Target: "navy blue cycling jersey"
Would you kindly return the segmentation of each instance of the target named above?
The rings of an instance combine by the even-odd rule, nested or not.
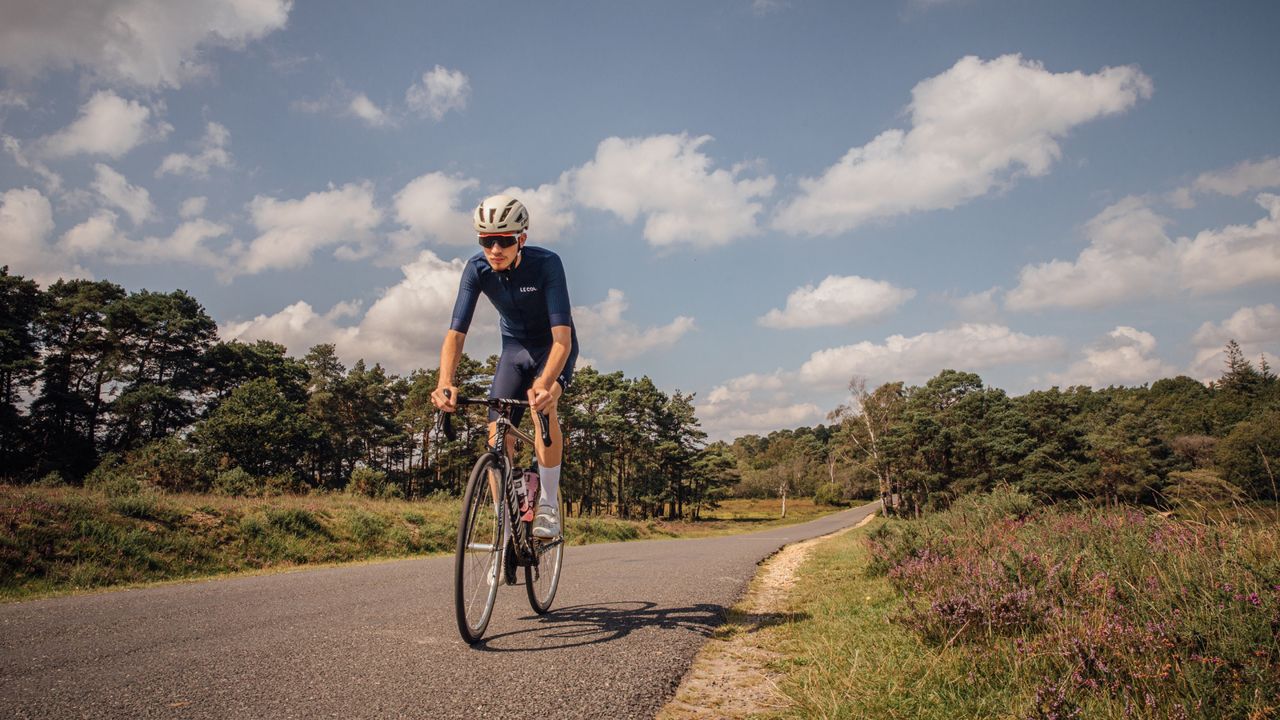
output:
[[[519,265],[505,272],[494,271],[481,251],[469,259],[463,271],[458,294],[452,314],[450,328],[464,334],[468,331],[480,293],[488,297],[499,312],[501,335],[537,344],[550,344],[552,326],[573,326],[565,273],[559,255],[543,248],[526,246],[522,250]]]

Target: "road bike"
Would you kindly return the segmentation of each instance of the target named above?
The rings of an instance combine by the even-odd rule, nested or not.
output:
[[[531,608],[541,616],[549,611],[557,590],[562,566],[563,536],[550,540],[536,539],[531,531],[541,489],[533,472],[517,471],[503,450],[509,432],[517,439],[515,457],[519,457],[521,442],[532,444],[536,441],[509,421],[514,407],[530,405],[527,401],[496,398],[483,399],[459,398],[458,405],[482,405],[497,411],[496,432],[492,445],[486,448],[473,467],[462,500],[455,563],[455,606],[458,628],[463,639],[470,644],[478,642],[484,633],[491,617],[499,584],[517,585],[517,568],[523,567],[526,591]],[[448,413],[441,412],[437,420],[438,428],[451,440],[455,437]],[[551,444],[547,415],[540,413],[541,441],[547,446]]]

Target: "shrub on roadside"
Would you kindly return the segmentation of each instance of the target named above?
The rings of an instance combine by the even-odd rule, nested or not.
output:
[[[973,646],[971,653],[1010,653],[1009,666],[1022,668],[1024,688],[1039,688],[1028,717],[1056,717],[1078,708],[1083,717],[1131,717],[1244,718],[1272,712],[1264,698],[1280,698],[1280,533],[1273,523],[1192,523],[1130,508],[1026,510],[1024,501],[1008,495],[973,499],[925,520],[889,522],[867,536],[872,571],[885,573],[904,601],[894,619],[940,651],[951,646]]]
[[[33,487],[51,488],[64,487],[68,484],[61,473],[55,470],[48,473],[33,483]]]
[[[130,453],[122,467],[127,472],[144,484],[172,492],[199,492],[208,488],[210,480],[209,473],[201,468],[198,455],[182,441],[172,436],[146,444]]]
[[[839,507],[846,507],[850,505],[852,501],[847,495],[846,491],[846,487],[839,483],[827,483],[820,486],[814,496],[814,500],[815,504]]]
[[[350,494],[364,495],[370,497],[381,497],[387,484],[387,477],[385,472],[373,469],[366,466],[358,466],[352,472],[346,487],[346,492]]]
[[[134,494],[142,491],[143,487],[139,480],[128,471],[124,464],[123,458],[114,453],[107,453],[98,464],[84,479],[84,486],[88,489],[98,490],[110,497]]]
[[[234,467],[220,472],[215,476],[212,489],[215,494],[227,496],[238,496],[243,497],[254,496],[260,493],[261,487],[260,481],[242,468]]]

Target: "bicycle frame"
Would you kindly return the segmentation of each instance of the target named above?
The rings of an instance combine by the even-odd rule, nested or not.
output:
[[[494,455],[497,465],[503,469],[502,476],[499,480],[504,488],[501,494],[506,505],[504,517],[503,542],[504,549],[510,542],[515,551],[516,566],[536,565],[540,555],[563,542],[563,538],[548,542],[535,542],[531,530],[530,523],[513,521],[521,516],[518,489],[516,483],[525,481],[511,470],[513,459],[505,453],[507,434],[511,433],[517,440],[513,455],[519,452],[519,442],[536,443],[533,436],[521,430],[509,420],[509,416],[512,406],[528,404],[521,401],[501,400],[460,399],[459,403],[481,405],[497,409],[500,414],[495,421],[495,434],[486,452]],[[550,445],[547,415],[542,415],[542,438],[545,444]],[[499,494],[493,487],[493,495],[497,498]]]

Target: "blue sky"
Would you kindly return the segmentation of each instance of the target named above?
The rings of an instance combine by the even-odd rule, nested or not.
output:
[[[10,0],[0,7],[0,261],[43,283],[70,276],[107,278],[133,289],[186,289],[202,301],[226,337],[276,339],[300,356],[313,343],[333,341],[349,364],[360,356],[399,372],[435,365],[462,261],[476,250],[467,212],[485,195],[511,190],[532,208],[531,242],[554,248],[565,259],[584,358],[601,369],[651,376],[662,388],[696,392],[703,425],[717,438],[818,422],[844,398],[848,379],[923,381],[945,367],[970,370],[1013,393],[1058,384],[1138,384],[1178,373],[1214,378],[1226,338],[1236,338],[1252,357],[1280,352],[1280,42],[1280,6],[1272,2],[1032,2],[1008,0],[900,0],[870,3],[745,0],[632,3],[337,2],[105,0],[96,4]],[[482,312],[468,340],[467,351],[482,356],[496,349],[496,320]]]

